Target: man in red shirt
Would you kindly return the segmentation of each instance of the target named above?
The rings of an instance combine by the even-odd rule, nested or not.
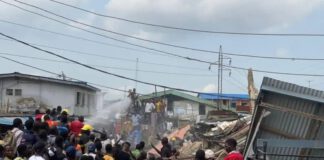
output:
[[[244,159],[241,153],[237,151],[236,152],[237,142],[235,139],[227,139],[225,142],[225,150],[226,150],[228,154],[224,159],[225,160],[242,160]]]
[[[75,121],[71,122],[70,127],[71,133],[75,135],[76,136],[78,136],[81,132],[81,130],[84,124],[83,125],[84,119],[84,118],[85,117],[81,116],[77,119],[79,120],[73,120]]]

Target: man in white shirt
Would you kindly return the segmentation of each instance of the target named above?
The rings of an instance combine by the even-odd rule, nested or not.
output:
[[[150,101],[146,103],[145,108],[145,120],[148,124],[149,122],[151,118],[150,119],[151,115],[150,117],[151,112],[155,109],[155,104],[154,106],[153,100],[150,100]]]
[[[151,113],[155,108],[155,106],[152,100],[150,102],[146,103],[145,109],[145,113]]]
[[[34,153],[35,151],[34,155],[33,155],[27,160],[45,160],[44,155],[44,150],[46,146],[45,143],[44,143],[41,141],[37,142],[34,146]]]

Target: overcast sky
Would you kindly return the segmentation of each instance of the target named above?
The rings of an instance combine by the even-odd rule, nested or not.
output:
[[[324,1],[318,0],[274,0],[270,1],[250,0],[167,0],[91,0],[73,0],[61,1],[89,10],[100,13],[138,21],[188,28],[219,31],[270,33],[323,33],[324,21]],[[217,91],[217,66],[212,66],[212,71],[208,70],[209,65],[163,55],[155,52],[128,45],[100,37],[20,10],[0,2],[0,28],[2,32],[28,42],[81,52],[106,56],[106,58],[74,53],[50,48],[43,48],[90,65],[98,65],[114,68],[100,68],[105,70],[135,79],[136,58],[139,58],[137,79],[145,81],[175,87],[198,91],[211,92]],[[224,52],[265,56],[290,57],[323,58],[324,37],[291,37],[224,35],[181,31],[151,27],[100,17],[60,5],[47,0],[27,0],[26,2],[68,17],[81,22],[93,25],[124,34],[167,43],[195,48],[218,51],[221,44]],[[31,59],[0,54],[13,59],[51,71],[59,73],[63,72],[68,76],[121,89],[134,87],[136,83],[107,75],[73,64],[62,63]],[[231,56],[233,66],[271,71],[314,74],[324,74],[322,61],[300,61],[257,59]],[[218,54],[196,52],[153,44],[107,33],[60,19],[67,23],[129,42],[170,52],[180,55],[192,57],[208,61],[217,61]],[[232,69],[229,77],[229,71],[224,71],[224,84],[223,91],[227,93],[247,93],[247,72],[239,70]],[[312,88],[324,90],[323,77],[305,77],[258,73],[254,73],[257,88],[261,85],[262,78],[266,76],[306,86],[310,84]],[[58,58],[27,47],[12,41],[3,40],[1,36],[0,53],[6,53],[58,60]],[[53,77],[53,75],[19,65],[0,58],[0,73],[18,72]],[[21,27],[2,22],[4,20],[13,22],[102,42],[106,45],[71,38]],[[141,84],[137,84],[138,91],[142,93],[154,92],[154,87]],[[45,13],[10,0],[3,0],[34,11],[53,17]],[[108,90],[108,95],[116,96],[117,92]],[[112,46],[111,44],[135,49],[133,50]],[[164,64],[160,65],[147,64],[146,62]],[[129,71],[117,69],[116,68],[130,69]],[[223,62],[228,65],[228,59]]]

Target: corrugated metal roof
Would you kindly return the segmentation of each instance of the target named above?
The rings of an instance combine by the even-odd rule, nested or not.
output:
[[[171,95],[179,97],[196,102],[210,106],[214,107],[218,107],[214,103],[203,99],[201,99],[197,97],[184,93],[174,90],[165,90],[167,91],[163,91],[150,94],[141,96],[140,95],[139,100],[144,100],[157,98]]]
[[[34,80],[44,81],[53,83],[57,83],[67,85],[71,85],[80,87],[95,91],[99,91],[101,90],[97,88],[87,84],[86,82],[76,81],[65,80],[53,78],[47,77],[38,76],[34,75],[23,74],[16,72],[12,73],[4,74],[0,74],[0,79],[7,78],[20,78]]]
[[[254,114],[250,133],[247,140],[247,144],[245,154],[250,146],[254,146],[257,139],[284,139],[307,140],[324,140],[324,123],[322,122],[324,119],[324,92],[317,90],[300,86],[293,84],[265,77],[262,84],[258,100],[256,104],[256,109]],[[320,156],[324,156],[324,149],[315,149],[307,150],[298,148],[268,147],[267,152],[271,154],[300,155]],[[272,113],[264,118],[262,120],[258,131],[258,124],[261,119],[261,114],[264,109]],[[297,160],[297,157],[286,157],[270,156],[270,159],[288,159]],[[253,134],[257,132],[255,139],[253,139]]]
[[[249,100],[249,95],[247,94],[226,94],[210,93],[199,93],[198,96],[199,98],[209,100]]]

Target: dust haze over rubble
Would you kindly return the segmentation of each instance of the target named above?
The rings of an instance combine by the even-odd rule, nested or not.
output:
[[[114,101],[110,101],[104,104],[102,108],[98,108],[96,109],[96,113],[94,114],[90,117],[86,119],[86,123],[88,123],[92,125],[96,130],[106,129],[113,128],[112,126],[115,118],[119,118],[117,117],[124,113],[125,113],[131,102],[132,101],[128,98],[124,98],[126,99],[122,99]],[[108,132],[113,132],[109,130]]]

